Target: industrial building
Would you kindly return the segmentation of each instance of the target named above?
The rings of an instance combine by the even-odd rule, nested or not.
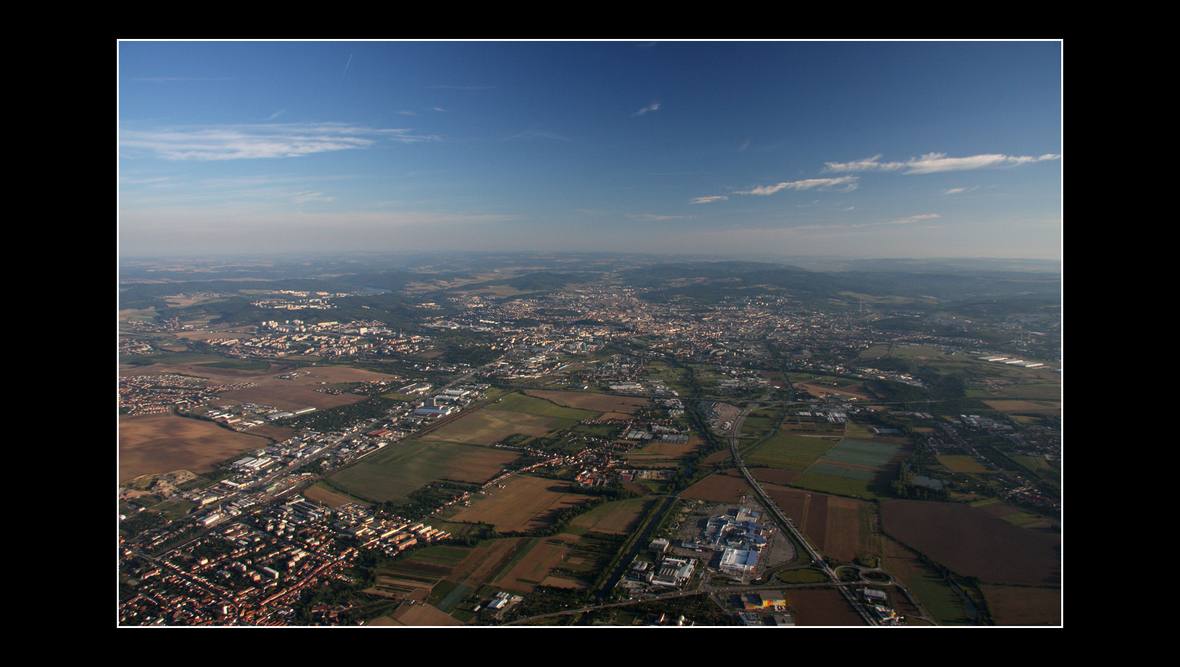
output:
[[[757,567],[759,554],[753,550],[726,548],[721,557],[719,568],[721,572],[740,577],[752,573]]]

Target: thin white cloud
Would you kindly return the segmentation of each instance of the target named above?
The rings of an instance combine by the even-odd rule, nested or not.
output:
[[[894,162],[882,163],[878,161],[883,157],[879,154],[871,157],[844,163],[836,162],[829,162],[825,163],[825,171],[834,172],[847,172],[880,170],[895,170],[904,168],[904,163]]]
[[[797,190],[826,189],[843,186],[842,191],[850,191],[858,188],[858,176],[842,176],[833,178],[816,178],[782,182],[775,184],[763,186],[757,186],[749,190],[734,192],[740,195],[769,196],[784,190]]]
[[[415,116],[418,114],[414,111],[410,110],[402,110],[397,112],[399,115],[408,116]]]
[[[978,189],[978,186],[972,186],[968,187],[956,187],[950,188],[944,191],[944,195],[949,195],[960,194],[973,191]]]
[[[146,130],[123,130],[121,138],[121,147],[135,151],[143,151],[168,160],[196,160],[201,161],[297,157],[319,153],[367,148],[381,141],[412,143],[439,140],[438,136],[417,134],[408,128],[387,129],[332,123],[314,124],[268,124],[192,127]]]
[[[650,104],[640,109],[631,115],[634,117],[641,116],[650,112],[654,112],[659,111],[661,107],[661,103],[657,101]]]
[[[941,218],[941,214],[931,213],[918,214],[877,224],[894,225],[906,225],[926,222]]]
[[[724,195],[713,195],[711,196],[704,196],[693,198],[689,203],[696,204],[708,204],[728,200],[728,197]]]
[[[659,221],[666,221],[684,219],[690,216],[670,215],[644,213],[642,214],[627,214],[626,218],[636,221],[652,222]]]
[[[825,162],[825,171],[834,172],[887,171],[902,171],[907,175],[969,170],[1006,166],[1015,166],[1044,161],[1060,159],[1059,154],[1045,154],[1038,156],[1012,156],[1001,154],[983,154],[961,157],[949,157],[944,153],[927,153],[903,162],[881,162],[881,154],[849,162]]]
[[[285,109],[281,109],[276,111],[266,118],[267,121],[272,121],[283,115],[286,111]]]
[[[353,58],[353,54],[351,52],[348,57],[347,61],[342,74],[342,78],[346,77],[350,67]]]
[[[544,139],[565,142],[569,142],[573,140],[558,133],[546,130],[529,129],[507,137],[507,140],[519,140]]]
[[[432,108],[433,111],[438,112],[445,112],[448,110],[447,109],[440,107],[437,106]]]
[[[304,191],[295,194],[292,198],[293,202],[301,205],[307,203],[329,203],[335,201],[335,197],[327,196],[324,193],[316,191]]]

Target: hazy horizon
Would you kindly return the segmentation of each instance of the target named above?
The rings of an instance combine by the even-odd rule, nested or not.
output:
[[[615,252],[736,259],[798,257],[857,259],[1061,259],[1061,51],[1059,42],[577,42],[144,42],[119,44],[119,251],[126,258],[386,252]]]

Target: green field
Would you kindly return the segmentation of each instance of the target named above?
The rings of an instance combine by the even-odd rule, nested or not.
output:
[[[837,446],[829,451],[819,460],[816,464],[838,464],[843,463],[879,469],[891,460],[900,448],[896,445],[879,442],[862,441],[845,438],[839,442]]]
[[[847,421],[845,425],[845,436],[851,438],[869,440],[875,437],[875,435],[867,426],[850,421]]]
[[[846,478],[852,480],[871,481],[876,475],[876,470],[867,470],[859,468],[853,468],[831,464],[822,460],[807,468],[806,473],[809,475],[820,475]]]
[[[841,495],[872,499],[877,497],[871,489],[874,480],[901,447],[877,441],[862,441],[844,438],[804,470],[804,475],[793,484],[801,487]]]
[[[841,475],[822,474],[818,472],[813,472],[815,466],[811,466],[799,479],[792,483],[792,486],[838,495],[849,496],[871,500],[879,497],[870,490],[872,479],[856,479]]]
[[[995,399],[1059,400],[1062,396],[1062,389],[1060,384],[1034,382],[1032,383],[1017,383],[995,388],[979,387],[969,387],[965,393],[968,398]]]
[[[153,510],[162,513],[170,519],[176,520],[188,514],[188,512],[197,506],[194,502],[181,498],[176,498],[161,502],[151,508]]]
[[[592,424],[588,425],[578,424],[572,430],[576,433],[582,433],[598,437],[607,438],[613,438],[620,434],[622,427],[610,424]]]
[[[1011,458],[1030,469],[1040,473],[1056,473],[1057,469],[1047,461],[1044,457],[1040,456],[1012,455]]]
[[[803,471],[837,444],[837,438],[799,436],[781,432],[758,444],[742,455],[748,465],[781,468]]]
[[[439,545],[435,545],[415,550],[411,555],[409,561],[426,563],[439,565],[452,566],[460,562],[470,554],[473,549],[466,547]]]
[[[608,534],[626,535],[653,500],[646,497],[639,497],[603,503],[576,517],[565,527],[564,532],[581,536],[590,531]]]
[[[914,595],[934,618],[942,625],[964,625],[970,623],[961,600],[954,590],[936,574],[924,569],[919,573],[914,574],[905,582]]]
[[[567,420],[572,424],[582,420],[598,417],[600,413],[592,411],[560,406],[547,400],[518,393],[512,393],[487,406],[483,409],[494,411],[508,411]]]
[[[979,463],[973,456],[967,455],[938,455],[936,460],[949,470],[960,473],[975,473],[982,474],[991,472],[987,468]]]
[[[662,381],[666,386],[682,395],[688,393],[688,388],[683,381],[683,370],[658,361],[654,361],[645,366],[645,377],[655,380]]]
[[[392,444],[352,466],[344,469],[331,476],[332,483],[351,494],[369,501],[405,501],[410,493],[433,481],[446,479],[467,482],[482,483],[499,473],[503,467],[517,457],[517,453],[492,448],[441,441],[408,440]]]
[[[422,440],[462,443],[474,445],[492,445],[514,436],[540,437],[573,427],[583,420],[597,417],[600,413],[594,411],[563,407],[544,399],[536,398],[517,393],[511,393],[477,410],[466,411],[456,420],[446,424],[422,436]]]
[[[391,400],[403,402],[415,401],[418,397],[406,394],[402,394],[397,392],[389,392],[387,393],[381,394],[381,397]]]

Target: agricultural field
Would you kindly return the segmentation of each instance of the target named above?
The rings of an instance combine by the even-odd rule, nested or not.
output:
[[[472,550],[468,547],[445,544],[438,544],[414,550],[404,562],[414,562],[447,567],[457,565],[469,556]]]
[[[142,309],[123,309],[118,311],[117,317],[120,322],[127,321],[151,321],[157,317],[157,309],[153,306]]]
[[[485,523],[494,525],[496,530],[502,532],[522,532],[548,526],[549,515],[560,509],[585,502],[592,497],[577,492],[565,482],[526,475],[513,476],[502,488],[488,488],[485,495],[476,496],[469,507],[461,509],[449,519],[456,522]]]
[[[673,468],[678,467],[680,460],[695,451],[704,444],[703,439],[693,435],[686,444],[655,442],[633,449],[626,453],[625,458],[628,465],[645,468]]]
[[[938,573],[923,563],[913,551],[886,536],[882,536],[883,554],[881,562],[883,568],[903,583],[940,625],[959,625],[970,624],[971,620],[960,597],[943,579]]]
[[[460,561],[446,568],[445,579],[439,582],[431,592],[429,602],[447,613],[451,613],[458,604],[498,575],[504,568],[530,540],[526,538],[504,538],[483,541],[469,550],[468,555]]]
[[[548,400],[533,397],[518,393],[511,393],[501,397],[485,409],[496,411],[505,411],[575,421],[573,422],[596,417],[599,411],[564,407]]]
[[[991,585],[982,585],[981,589],[994,622],[998,625],[1059,625],[1061,621],[1061,590],[1057,588],[1018,587]]]
[[[549,577],[549,573],[568,558],[572,545],[578,541],[577,535],[558,535],[557,536],[533,540],[530,547],[499,577],[490,583],[494,586],[518,593],[527,594]],[[558,587],[578,588],[577,581],[569,580],[569,584]]]
[[[742,496],[753,497],[754,493],[744,479],[739,476],[721,473],[715,473],[707,476],[684,490],[681,494],[682,499],[695,499],[726,503],[737,503]]]
[[[463,416],[423,436],[422,440],[458,442],[473,445],[490,446],[512,435],[543,436],[554,430],[568,426],[568,422],[559,419],[502,411],[493,411],[485,408]]]
[[[598,412],[613,412],[627,414],[631,414],[640,408],[651,404],[648,399],[643,398],[584,392],[529,390],[524,393],[530,396],[546,400],[564,407],[587,410]]]
[[[371,626],[409,626],[413,627],[430,626],[450,626],[463,625],[463,623],[427,603],[418,603],[411,605],[402,605],[392,614],[370,620],[364,625]]]
[[[830,588],[790,589],[786,591],[787,605],[793,613],[796,625],[801,626],[861,626],[865,623],[839,592]]]
[[[794,482],[797,486],[833,494],[872,499],[877,497],[872,488],[879,476],[887,470],[887,466],[897,455],[902,446],[880,440],[866,441],[843,438],[833,447],[827,450],[802,471],[802,475]]]
[[[590,411],[562,407],[546,400],[513,393],[502,397],[497,401],[452,422],[423,436],[423,440],[455,442],[476,445],[492,445],[512,435],[517,434],[539,437],[556,430],[570,428],[582,420],[597,417],[599,413]]]
[[[577,535],[592,532],[621,535],[626,535],[634,528],[646,509],[654,500],[647,498],[633,498],[604,503],[574,518],[566,528],[566,532]]]
[[[726,462],[732,460],[732,454],[728,448],[726,448],[712,453],[704,457],[701,461],[702,464],[707,465],[713,465]]]
[[[224,400],[238,402],[249,402],[270,405],[286,410],[295,410],[311,407],[326,409],[361,402],[366,397],[351,393],[329,394],[314,390],[330,385],[343,383],[396,380],[394,376],[346,366],[316,366],[300,368],[296,371],[298,375],[292,379],[279,379],[278,375],[285,374],[272,372],[262,376],[249,378],[256,386],[221,394]]]
[[[845,437],[863,440],[872,440],[876,435],[866,426],[849,420],[844,423],[845,428],[844,433]]]
[[[333,484],[351,494],[375,502],[406,500],[410,493],[433,481],[440,480],[452,480],[473,483],[483,483],[499,474],[506,465],[517,458],[518,454],[511,451],[456,443],[412,439],[391,444],[331,476]]]
[[[1053,519],[1022,510],[1016,506],[1010,505],[996,498],[989,498],[969,503],[973,507],[979,509],[1019,527],[1033,529],[1051,529],[1056,523]]]
[[[197,503],[181,498],[176,498],[164,501],[151,507],[153,511],[159,512],[172,520],[176,520],[186,515],[193,509],[197,507]]]
[[[793,484],[801,477],[801,473],[797,471],[777,468],[750,467],[749,469],[754,478],[761,483],[767,483],[784,486]]]
[[[872,490],[873,482],[869,479],[858,479],[843,474],[839,475],[825,474],[810,470],[794,481],[795,485],[803,488],[838,495],[871,500],[879,496]]]
[[[743,453],[742,459],[750,466],[762,466],[792,470],[803,471],[835,446],[839,439],[834,437],[821,437],[801,435],[793,435],[787,432],[780,432]]]
[[[882,442],[866,441],[844,438],[833,448],[820,457],[814,465],[842,467],[855,471],[866,470],[874,473],[882,468],[894,458],[900,448],[899,446]],[[851,474],[847,476],[859,478]]]
[[[1013,455],[1011,458],[1028,468],[1036,472],[1050,475],[1059,473],[1059,468],[1055,465],[1046,460],[1043,456],[1035,456]]]
[[[1055,401],[1011,400],[984,400],[983,403],[994,410],[1008,414],[1061,416],[1061,404]]]
[[[666,386],[682,395],[688,394],[688,388],[684,381],[684,377],[683,373],[680,369],[659,361],[651,361],[645,368],[645,377],[651,380],[659,381],[663,382]]]
[[[240,453],[265,447],[271,443],[263,437],[233,431],[211,422],[173,415],[119,416],[119,478],[121,482],[130,480],[141,475],[164,473],[182,469],[198,472],[209,471],[217,464]]]
[[[425,567],[420,565],[415,566],[408,561],[395,561],[379,567],[375,572],[373,585],[363,591],[368,594],[400,601],[411,600],[418,602],[425,602],[433,587],[440,581],[446,570],[442,568]]]
[[[126,376],[134,376],[173,373],[203,378],[216,383],[229,384],[251,383],[255,386],[225,392],[220,396],[226,403],[255,403],[269,405],[285,410],[297,410],[309,407],[324,409],[351,404],[364,400],[363,396],[351,393],[329,394],[315,390],[342,383],[393,380],[394,376],[347,366],[297,366],[293,364],[273,363],[261,360],[239,360],[211,355],[183,353],[166,355],[161,362],[144,366],[126,367],[120,373]],[[291,379],[281,379],[277,376],[288,374],[296,375]]]
[[[1045,360],[1046,365],[1038,368],[1027,368],[982,360],[961,352],[951,353],[926,345],[897,345],[892,348],[889,358],[905,360],[916,366],[926,366],[940,373],[962,375],[967,382],[967,398],[997,398],[1059,400],[1061,395],[1061,376],[1054,368],[1054,364]],[[885,357],[889,347],[885,345],[875,345],[861,353],[860,358],[869,361]]]
[[[987,583],[1039,585],[1057,585],[1060,579],[1060,536],[1046,532],[1020,528],[981,509],[958,503],[913,501],[909,500],[886,500],[881,503],[882,528],[885,533],[963,576],[974,576]]]
[[[967,455],[945,455],[941,454],[936,457],[940,464],[952,472],[961,473],[969,473],[982,474],[991,472],[988,468],[979,463],[973,456]]]
[[[836,386],[827,383],[813,382],[797,382],[792,385],[797,388],[805,390],[810,394],[819,398],[830,396],[849,398],[865,401],[872,400],[873,397],[866,391],[863,386],[858,384],[844,387]]]
[[[807,435],[831,437],[845,437],[845,425],[833,424],[826,421],[815,421],[795,415],[788,415],[778,429],[780,434],[799,435]]]
[[[766,408],[762,408],[753,411],[747,415],[742,425],[742,432],[740,436],[743,442],[754,442],[771,434],[782,419],[782,414]]]
[[[1012,382],[991,381],[968,388],[966,395],[969,398],[998,399],[1055,400],[1060,400],[1062,396],[1062,387],[1060,383],[1050,382],[1030,382],[1026,383]]]
[[[309,500],[334,508],[349,504],[355,504],[368,505],[371,504],[330,487],[323,482],[319,482],[304,490],[301,494]]]
[[[875,510],[872,504],[856,500],[763,483],[764,490],[814,545],[825,554],[841,562],[851,562],[860,554],[881,554],[880,536],[875,532]]]

